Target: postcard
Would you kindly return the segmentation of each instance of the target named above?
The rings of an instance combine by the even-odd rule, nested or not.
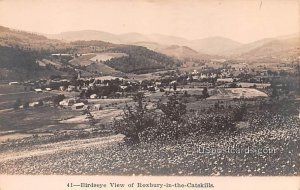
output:
[[[52,0],[0,0],[0,190],[25,189],[67,189],[72,190],[105,189],[123,190],[132,189],[148,190],[167,189],[174,190],[211,189],[218,190],[229,189],[298,190],[300,186],[300,57],[300,5],[298,0],[185,0]]]

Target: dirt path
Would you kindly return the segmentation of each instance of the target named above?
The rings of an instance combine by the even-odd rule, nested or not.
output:
[[[101,137],[89,139],[73,140],[72,140],[61,142],[35,146],[32,150],[23,150],[11,152],[5,152],[0,154],[0,162],[17,159],[35,156],[40,156],[50,154],[54,154],[63,151],[69,150],[69,151],[82,149],[87,147],[96,146],[103,146],[103,147],[111,145],[118,142],[121,142],[124,136],[122,135],[112,135],[114,136],[105,137]]]

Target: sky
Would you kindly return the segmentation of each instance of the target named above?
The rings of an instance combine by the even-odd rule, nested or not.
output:
[[[117,34],[133,32],[148,34],[156,33],[183,37],[189,39],[199,39],[207,37],[218,36],[226,37],[240,42],[247,43],[264,38],[299,33],[300,21],[300,0],[0,0],[0,25],[16,29],[40,33],[53,34],[67,31],[90,30],[98,30]]]

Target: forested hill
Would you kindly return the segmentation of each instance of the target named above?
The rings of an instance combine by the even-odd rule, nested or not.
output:
[[[107,65],[120,71],[127,73],[135,73],[137,74],[153,72],[159,70],[168,69],[172,69],[177,67],[181,65],[180,61],[176,59],[174,59],[165,55],[148,49],[144,47],[138,46],[131,46],[123,45],[109,50],[110,52],[119,53],[124,53],[128,55],[129,56],[118,57],[120,58],[114,58],[104,62]]]
[[[38,34],[22,31],[20,31],[1,26],[0,27],[0,45],[10,47],[21,48],[25,50],[45,51],[46,50],[54,53],[58,51],[62,53],[64,52],[68,52],[72,50],[72,46],[69,44],[62,42],[58,40],[49,39],[44,36]]]
[[[29,50],[25,50],[20,48],[10,47],[0,46],[0,70],[2,71],[0,74],[0,79],[2,79],[6,78],[5,75],[9,75],[13,74],[14,76],[18,76],[20,80],[22,79],[29,78],[33,75],[40,71],[40,67],[36,61],[38,58],[46,56],[45,54],[40,52]],[[12,74],[3,74],[3,71],[7,71],[8,72]]]

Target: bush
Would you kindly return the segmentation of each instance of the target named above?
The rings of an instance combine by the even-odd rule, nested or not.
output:
[[[157,108],[161,110],[148,110],[142,101],[143,96],[139,95],[135,97],[137,104],[133,106],[126,106],[123,114],[121,118],[114,121],[114,128],[117,133],[123,134],[127,137],[124,139],[128,142],[135,143],[157,141],[163,141],[176,140],[191,135],[207,133],[212,134],[225,131],[235,131],[235,121],[231,113],[220,113],[206,114],[197,112],[184,118],[186,112],[186,105],[175,95],[169,97],[168,102],[165,104],[158,103]]]
[[[13,106],[15,110],[19,109],[19,108],[21,105],[21,100],[19,99],[17,99],[14,104]]]
[[[181,99],[180,100],[176,94],[173,95],[168,97],[168,102],[165,104],[160,103],[158,104],[158,108],[162,110],[162,111],[166,116],[166,117],[172,121],[180,122],[183,121],[183,117],[186,113],[187,111],[186,106]]]
[[[243,121],[246,113],[247,113],[246,105],[244,104],[241,105],[241,106],[235,109],[234,110],[232,114],[233,120],[236,122]]]

